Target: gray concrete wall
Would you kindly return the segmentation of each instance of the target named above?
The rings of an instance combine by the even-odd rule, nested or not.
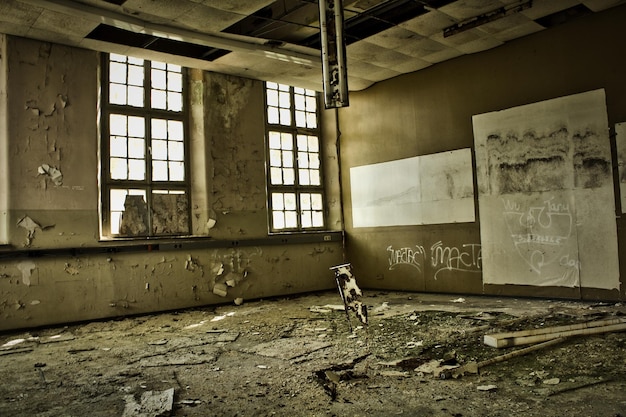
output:
[[[364,91],[350,94],[350,107],[339,110],[339,123],[342,134],[341,159],[347,239],[348,258],[365,287],[460,293],[474,293],[615,299],[624,299],[625,276],[624,219],[620,216],[617,221],[621,279],[621,291],[614,291],[543,287],[505,286],[483,286],[480,259],[466,271],[443,271],[444,275],[436,274],[447,266],[431,256],[431,250],[439,246],[459,251],[465,259],[473,260],[468,248],[481,243],[479,222],[403,227],[353,228],[349,171],[353,167],[464,148],[473,148],[472,116],[577,93],[603,88],[606,92],[609,126],[626,120],[626,84],[623,79],[626,60],[621,39],[626,39],[626,7],[622,6],[609,11],[579,18],[561,26],[525,37],[488,51],[451,60],[414,73],[379,83]],[[410,258],[411,250],[418,251],[417,246],[424,248],[426,253],[417,255],[421,267],[391,265],[388,248],[397,249],[406,248],[406,256]]]
[[[343,261],[340,233],[310,236],[300,239],[296,236],[268,238],[265,179],[263,83],[256,81],[194,70],[190,70],[192,195],[193,239],[113,242],[101,240],[99,231],[98,146],[98,77],[99,55],[95,52],[2,35],[2,65],[6,65],[6,95],[0,83],[0,99],[6,97],[6,135],[0,135],[0,146],[6,145],[8,152],[7,165],[1,168],[8,179],[6,206],[6,244],[0,248],[0,330],[30,327],[231,302],[236,298],[251,299],[334,288],[334,277],[328,268]],[[328,178],[330,207],[327,220],[335,232],[341,231],[338,188],[336,183],[337,161],[334,136],[324,145],[331,174]],[[63,176],[62,184],[57,184],[37,170],[43,163],[60,170]],[[226,297],[214,294],[215,285],[228,283]],[[209,218],[217,221],[212,229],[207,226]]]

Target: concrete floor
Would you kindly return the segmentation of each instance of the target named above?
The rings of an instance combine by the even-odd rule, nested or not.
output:
[[[619,304],[551,300],[367,291],[362,299],[369,309],[368,325],[361,324],[353,314],[346,318],[338,292],[328,292],[188,310],[0,334],[0,416],[255,416],[278,415],[301,416],[377,416],[400,415],[439,416],[626,416],[626,333],[615,332],[567,338],[557,344],[480,368],[479,374],[470,373],[454,378],[442,366],[456,367],[486,360],[523,348],[496,349],[483,343],[484,334],[534,329],[625,317],[626,307]]]

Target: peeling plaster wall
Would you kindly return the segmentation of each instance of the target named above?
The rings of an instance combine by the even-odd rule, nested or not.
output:
[[[565,24],[511,42],[491,50],[450,60],[420,71],[382,82],[364,91],[351,94],[349,107],[339,111],[342,134],[342,176],[344,184],[350,184],[350,167],[359,166],[464,148],[474,148],[472,116],[577,93],[603,88],[606,92],[609,126],[626,120],[626,85],[623,72],[626,62],[621,40],[626,37],[626,6],[619,6],[609,11],[582,17]],[[513,285],[483,285],[480,228],[478,222],[401,227],[354,228],[352,221],[351,193],[349,187],[344,187],[343,201],[345,207],[348,258],[365,288],[396,289],[451,293],[465,293],[617,300],[626,300],[626,238],[624,217],[617,217],[620,262],[621,290],[617,290]]]
[[[8,107],[7,144],[9,152],[8,171],[9,218],[7,232],[10,247],[1,248],[0,257],[0,330],[4,330],[234,302],[334,288],[335,282],[329,267],[342,262],[342,242],[249,244],[245,239],[261,242],[268,236],[265,196],[264,108],[262,82],[194,70],[190,71],[190,124],[193,233],[218,246],[202,249],[170,240],[166,249],[150,250],[137,246],[138,250],[71,255],[62,248],[98,248],[112,243],[99,241],[98,212],[98,54],[94,52],[8,36],[6,52],[0,49],[2,62],[8,56]],[[340,213],[335,203],[329,212],[329,221],[334,231],[341,230]],[[332,181],[330,200],[338,202],[336,179]],[[124,245],[156,245],[160,241],[136,241]],[[336,155],[328,160],[335,173],[337,160]],[[336,138],[330,137],[325,147],[331,150]],[[57,250],[56,254],[40,255],[48,250]]]
[[[6,35],[0,34],[0,245],[6,243],[8,239],[7,227],[8,215],[8,133],[7,126],[8,122],[7,105],[7,49],[6,45],[7,39]]]
[[[89,51],[8,36],[9,146],[9,178],[10,210],[9,225],[10,243],[16,247],[70,247],[93,243],[98,237],[98,206],[97,115],[97,85],[98,63],[97,55]],[[19,220],[26,215],[42,227],[34,232],[35,238],[28,238],[28,231],[18,225]],[[42,165],[56,169],[63,175],[61,181],[41,172]]]

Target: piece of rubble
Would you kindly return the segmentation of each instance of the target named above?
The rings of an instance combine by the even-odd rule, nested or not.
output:
[[[122,417],[163,417],[170,416],[173,407],[174,389],[172,388],[164,391],[147,391],[142,393],[139,403],[133,395],[126,395],[125,397],[126,405]]]
[[[499,388],[495,385],[491,384],[489,385],[483,385],[477,386],[477,390],[481,391],[490,392],[496,391]]]

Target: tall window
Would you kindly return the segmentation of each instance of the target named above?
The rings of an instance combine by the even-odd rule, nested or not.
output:
[[[266,82],[268,165],[268,187],[270,219],[270,228],[272,232],[313,230],[324,228],[324,198],[321,163],[318,93],[314,91],[270,82]]]
[[[186,132],[186,113],[184,96],[185,74],[181,66],[160,62],[149,61],[124,55],[111,54],[104,57],[102,91],[102,235],[109,237],[119,237],[188,235],[190,231],[189,199],[188,144]]]

